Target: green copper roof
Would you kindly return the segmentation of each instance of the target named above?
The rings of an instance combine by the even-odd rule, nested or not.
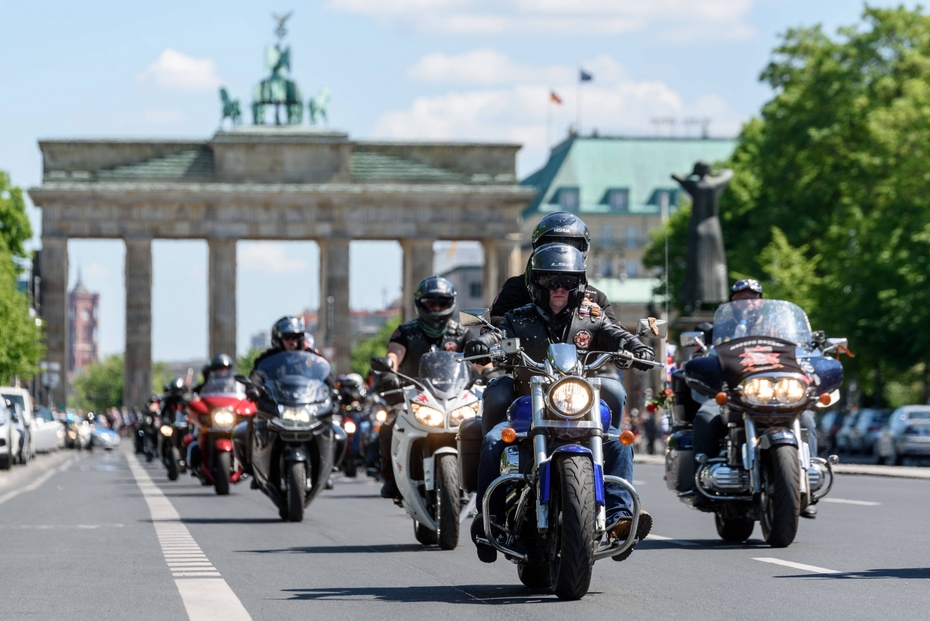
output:
[[[96,178],[102,180],[169,180],[204,180],[213,177],[213,155],[211,150],[207,148],[199,148],[167,156],[150,159],[140,163],[120,166],[108,169],[97,171]]]
[[[466,175],[438,168],[397,157],[359,149],[353,151],[350,162],[351,173],[353,180],[360,182],[372,181],[429,182],[464,182],[469,180]]]
[[[584,137],[572,136],[552,149],[548,162],[539,170],[522,181],[523,185],[535,187],[540,191],[524,212],[524,217],[555,211],[567,210],[583,214],[659,214],[661,192],[669,190],[672,209],[676,206],[678,185],[669,177],[674,172],[689,173],[697,160],[705,160],[713,164],[729,157],[735,147],[734,139],[641,138]],[[624,191],[627,199],[622,200]],[[619,193],[615,200],[613,193]]]

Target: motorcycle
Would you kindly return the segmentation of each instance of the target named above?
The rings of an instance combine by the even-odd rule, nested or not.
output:
[[[638,542],[635,536],[639,524],[641,503],[633,485],[622,478],[603,474],[603,436],[628,445],[634,440],[630,431],[610,437],[611,411],[599,397],[601,381],[595,373],[609,362],[628,370],[635,359],[629,352],[587,352],[581,361],[575,344],[550,343],[546,360],[536,362],[523,351],[518,338],[505,338],[491,350],[490,357],[503,367],[527,369],[531,374],[531,395],[519,397],[507,410],[508,427],[502,433],[506,447],[501,459],[500,476],[489,485],[484,496],[482,513],[485,537],[479,537],[477,542],[494,547],[517,565],[518,578],[529,588],[550,587],[560,599],[578,600],[588,592],[595,560],[621,555]],[[609,536],[605,505],[605,484],[621,485],[632,497],[632,523],[625,541]],[[666,337],[667,327],[665,320],[641,319],[639,336]],[[462,311],[463,325],[483,324],[494,331],[482,310]],[[491,516],[490,498],[499,487],[505,498],[504,515]],[[662,362],[636,361],[661,369]]]
[[[405,403],[398,411],[391,448],[391,460],[397,486],[403,500],[399,502],[413,520],[415,538],[423,545],[437,545],[444,550],[454,549],[458,544],[460,517],[464,494],[459,483],[459,470],[456,434],[462,422],[479,416],[481,401],[468,389],[469,377],[468,368],[460,363],[456,353],[447,351],[432,351],[421,356],[418,379],[396,373],[412,385],[402,388]],[[372,359],[374,371],[394,372],[378,359]]]
[[[253,373],[259,381],[253,384],[246,376],[238,375],[234,378],[246,386],[246,394],[257,399],[257,407],[247,432],[246,453],[258,488],[269,497],[278,508],[282,519],[297,522],[302,521],[305,509],[325,485],[334,466],[335,449],[345,438],[341,428],[333,424],[334,405],[330,388],[326,382],[331,372],[330,364],[323,358],[307,351],[281,351],[261,361]]]
[[[185,458],[184,443],[191,427],[182,403],[172,403],[164,413],[158,428],[159,438],[158,442],[160,455],[163,463],[166,468],[169,480],[174,481],[178,479],[179,475],[187,471],[187,463]]]
[[[363,439],[369,433],[371,422],[358,401],[340,405],[339,423],[347,437],[345,453],[341,461],[341,468],[344,475],[349,478],[357,477],[359,466],[367,466],[364,452]]]
[[[673,427],[667,444],[665,470],[668,489],[677,493],[680,500],[693,508],[714,514],[718,534],[724,541],[743,542],[751,536],[756,521],[760,521],[764,540],[773,547],[787,547],[796,537],[800,513],[827,495],[833,484],[832,465],[838,461],[834,454],[825,459],[810,455],[806,430],[799,425],[802,414],[816,403],[826,407],[836,399],[844,375],[841,363],[827,354],[846,351],[847,339],[826,337],[822,331],[812,332],[805,311],[790,302],[775,300],[740,300],[723,305],[715,312],[712,345],[704,343],[704,332],[684,332],[681,337],[682,349],[697,347],[699,355],[684,362],[683,367],[673,373],[672,386],[674,394]],[[691,427],[701,399],[714,399],[729,430],[715,455],[694,454]]]
[[[223,377],[213,372],[200,390],[199,397],[188,403],[187,409],[194,426],[194,431],[187,448],[191,475],[199,479],[203,485],[213,485],[218,495],[229,495],[230,484],[237,484],[244,475],[243,467],[236,459],[234,453],[234,429],[240,418],[251,416],[255,410],[254,404],[245,398],[243,387],[232,377]]]
[[[369,423],[368,428],[360,433],[362,448],[367,475],[378,480],[382,481],[379,439],[381,427],[388,419],[388,407],[380,399],[376,392],[371,392],[366,400],[365,411]]]

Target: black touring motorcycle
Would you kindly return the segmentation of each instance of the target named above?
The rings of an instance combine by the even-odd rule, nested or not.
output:
[[[244,438],[236,437],[237,459],[249,464],[257,485],[276,505],[282,518],[294,522],[302,521],[305,509],[325,485],[334,466],[334,456],[341,451],[346,436],[341,428],[333,423],[334,406],[331,390],[326,381],[331,371],[330,365],[325,359],[307,351],[281,351],[260,362],[253,373],[259,379],[256,384],[240,374],[235,379],[244,384],[248,395],[257,397],[258,407]]]
[[[712,346],[706,345],[703,332],[683,332],[681,350],[696,349],[698,354],[673,373],[672,385],[674,390],[673,427],[666,451],[666,477],[668,488],[677,493],[680,500],[698,510],[714,513],[718,535],[726,541],[743,542],[751,536],[756,521],[760,521],[765,542],[774,547],[790,546],[797,533],[800,512],[824,497],[832,488],[834,455],[825,460],[809,453],[806,430],[799,426],[803,412],[816,405],[827,406],[835,401],[844,375],[840,362],[826,354],[846,352],[846,339],[826,339],[823,332],[812,332],[805,311],[790,302],[775,300],[739,300],[720,306],[714,317]],[[702,401],[711,407],[719,407],[728,432],[720,443],[718,453],[693,455],[692,423]]]

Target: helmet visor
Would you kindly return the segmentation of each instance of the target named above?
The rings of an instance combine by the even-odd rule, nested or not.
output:
[[[420,305],[429,312],[441,312],[449,309],[453,307],[455,302],[454,298],[447,296],[426,296],[420,299]]]
[[[551,290],[555,290],[559,288],[564,288],[570,291],[578,288],[581,282],[581,277],[577,275],[558,273],[544,274],[537,277],[537,282],[541,288]]]

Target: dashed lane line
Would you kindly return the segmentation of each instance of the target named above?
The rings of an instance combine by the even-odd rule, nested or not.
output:
[[[238,598],[195,541],[170,501],[154,483],[135,455],[130,453],[127,458],[130,469],[147,503],[165,560],[172,574],[190,620],[195,621],[252,621],[250,616]]]
[[[806,571],[818,574],[837,574],[844,573],[839,571],[805,564],[769,557],[752,558],[757,561],[779,565],[799,570]]]
[[[824,498],[818,502],[823,502],[841,504],[855,505],[860,506],[881,506],[881,502],[867,501],[855,500],[836,498]]]
[[[666,541],[673,545],[677,545],[686,547],[691,546],[695,546],[699,544],[691,541],[681,540],[677,540],[672,538],[654,534],[650,534],[646,536],[646,540]]]

